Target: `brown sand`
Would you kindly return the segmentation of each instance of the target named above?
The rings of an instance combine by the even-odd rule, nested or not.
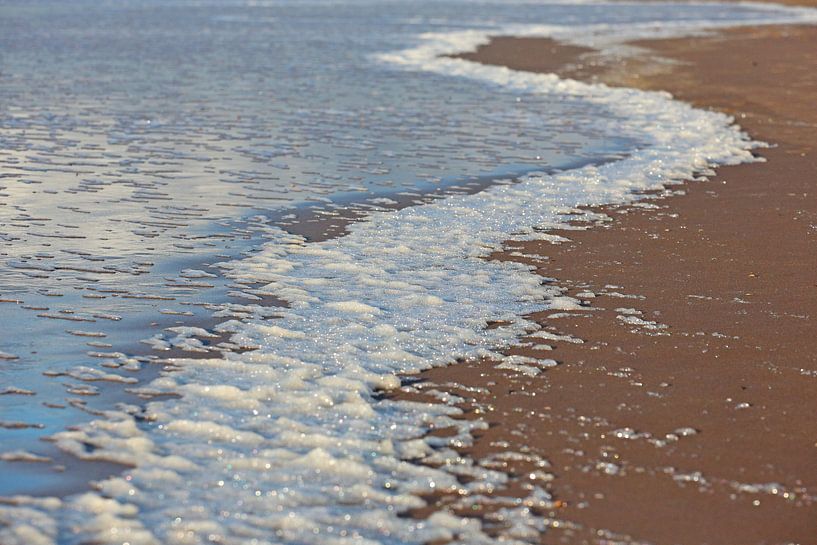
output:
[[[758,153],[768,162],[719,169],[709,182],[680,185],[682,193],[656,202],[658,210],[611,206],[600,210],[614,220],[587,230],[558,232],[572,241],[564,244],[528,243],[513,246],[550,259],[538,272],[587,302],[587,310],[556,319],[545,313],[534,317],[546,329],[584,339],[584,344],[548,341],[553,351],[514,349],[518,353],[557,359],[561,365],[533,379],[494,369],[489,362],[472,362],[424,373],[421,378],[431,384],[457,383],[490,389],[462,405],[471,416],[478,407],[491,426],[467,453],[477,459],[505,450],[537,453],[551,462],[552,481],[547,486],[557,501],[548,514],[559,521],[541,540],[546,543],[645,542],[667,544],[817,544],[817,154],[817,27],[769,27],[730,30],[713,37],[640,42],[650,53],[627,63],[603,61],[587,52],[559,49],[549,40],[501,38],[467,56],[473,60],[523,69],[553,71],[556,63],[564,75],[650,89],[662,89],[696,105],[728,112],[755,138],[775,145]],[[667,327],[653,330],[624,323],[617,308],[636,308],[641,318]],[[659,448],[648,441],[689,426],[697,431]],[[510,489],[521,494],[531,468],[519,463]],[[615,431],[626,427],[651,436],[634,439],[617,438]],[[591,290],[597,297],[576,295]],[[502,253],[497,259],[518,259]]]
[[[720,169],[713,182],[683,186],[686,195],[659,201],[660,212],[632,208],[602,209],[616,220],[602,228],[561,233],[573,242],[558,246],[526,243],[523,250],[551,258],[540,272],[575,294],[590,290],[598,294],[576,318],[537,317],[546,328],[586,340],[582,345],[551,341],[554,351],[516,351],[560,360],[561,365],[536,380],[496,371],[486,362],[472,362],[423,374],[425,381],[485,387],[491,392],[463,405],[471,416],[478,410],[493,425],[468,452],[477,459],[498,451],[530,451],[549,459],[554,480],[546,487],[554,494],[554,529],[542,537],[543,542],[647,541],[657,543],[817,543],[817,355],[813,318],[817,312],[817,196],[817,155],[817,30],[810,28],[770,28],[729,31],[715,38],[642,42],[651,52],[686,64],[667,64],[649,56],[618,65],[583,48],[563,47],[548,40],[499,38],[469,58],[522,70],[558,71],[567,76],[672,92],[683,100],[733,113],[753,136],[779,145],[761,153],[769,163]],[[625,440],[610,432],[626,427],[660,438],[681,427],[693,427],[699,432],[658,449],[645,438]],[[669,326],[658,333],[626,325],[618,319],[617,307],[639,308],[643,318]],[[510,463],[517,476],[508,491],[523,496],[532,464]],[[780,483],[761,493],[738,490],[740,484]],[[644,299],[619,298],[614,292],[641,295]]]

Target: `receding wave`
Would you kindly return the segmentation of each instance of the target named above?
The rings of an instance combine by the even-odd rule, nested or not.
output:
[[[632,202],[642,191],[705,175],[713,166],[753,161],[753,144],[726,115],[695,109],[664,94],[593,85],[440,57],[485,41],[487,30],[471,30],[422,35],[414,47],[375,56],[392,70],[430,72],[532,96],[576,97],[611,114],[593,121],[601,134],[627,133],[640,144],[619,159],[558,172],[532,172],[473,194],[452,195],[402,210],[375,210],[348,226],[346,235],[312,243],[279,227],[268,227],[263,248],[251,256],[221,264],[230,279],[259,287],[254,291],[287,302],[271,316],[248,304],[240,319],[227,319],[215,328],[251,351],[212,358],[172,360],[173,368],[140,388],[157,400],[107,411],[94,421],[54,435],[56,446],[80,458],[124,463],[132,468],[98,483],[95,491],[62,498],[9,497],[0,509],[0,541],[10,544],[69,543],[189,544],[198,543],[422,543],[444,539],[466,543],[494,543],[479,520],[441,512],[421,521],[400,515],[423,504],[422,495],[445,492],[475,504],[507,478],[502,472],[482,467],[457,453],[480,423],[455,420],[456,408],[386,400],[380,392],[400,387],[402,375],[465,358],[488,357],[498,365],[535,375],[556,362],[504,356],[502,350],[538,326],[521,317],[532,311],[576,304],[522,265],[486,259],[508,240],[552,239],[545,231],[566,225],[564,217],[587,205]],[[500,511],[507,524],[502,536],[511,542],[534,542],[546,524],[530,507],[550,505],[547,490],[533,485],[529,497]],[[457,428],[454,437],[432,438],[423,433],[431,426]],[[507,31],[541,33],[544,29],[515,25]],[[506,327],[486,328],[486,320],[502,321]],[[176,329],[181,341],[196,331]]]

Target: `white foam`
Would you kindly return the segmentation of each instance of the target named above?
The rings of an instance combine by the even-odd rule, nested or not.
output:
[[[545,176],[529,176],[512,185],[495,186],[479,194],[454,196],[398,212],[373,211],[366,221],[350,225],[347,237],[311,244],[279,231],[258,255],[226,265],[235,279],[266,283],[265,290],[290,303],[290,308],[276,309],[278,320],[231,321],[221,329],[234,331],[235,341],[260,349],[219,359],[178,360],[178,368],[149,385],[152,392],[177,393],[180,397],[147,404],[148,427],[139,427],[129,413],[112,412],[91,424],[56,435],[57,445],[81,458],[114,460],[136,466],[122,475],[99,483],[99,491],[68,498],[64,504],[2,506],[0,541],[11,544],[56,542],[58,521],[64,541],[109,544],[278,543],[418,543],[446,539],[466,543],[493,543],[477,521],[441,512],[424,521],[397,516],[424,503],[417,495],[443,491],[474,499],[501,484],[507,476],[460,457],[452,447],[469,444],[471,430],[484,424],[451,419],[459,411],[448,406],[378,400],[375,390],[397,388],[400,374],[452,363],[456,357],[489,357],[530,376],[554,363],[502,357],[498,350],[536,328],[519,317],[559,299],[559,308],[576,306],[557,288],[543,285],[527,265],[486,261],[484,257],[508,239],[549,239],[540,229],[560,226],[564,209],[593,204],[632,202],[634,192],[693,177],[712,166],[750,161],[752,144],[726,115],[702,111],[672,100],[667,94],[610,88],[437,57],[483,43],[488,36],[481,31],[426,35],[418,47],[385,55],[380,59],[407,69],[429,71],[529,93],[572,94],[608,108],[612,118],[598,120],[600,130],[638,135],[645,145],[623,160]],[[501,512],[506,519],[518,521],[505,532],[509,543],[536,541],[545,523],[524,505],[546,505],[548,492],[533,486],[529,500]],[[423,438],[430,425],[458,425],[455,437]],[[486,319],[508,322],[506,327],[486,329]],[[408,462],[433,459],[439,469]],[[457,475],[469,475],[469,484],[460,484]]]

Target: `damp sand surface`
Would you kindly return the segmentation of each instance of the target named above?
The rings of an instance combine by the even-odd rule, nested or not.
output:
[[[544,482],[549,482],[552,475],[546,471],[547,464],[543,460],[543,458],[530,454],[521,454],[517,456],[508,455],[506,456],[501,456],[492,462],[496,468],[503,470],[507,469],[511,462],[529,463],[533,463],[535,470],[528,475],[529,481]],[[641,326],[648,330],[662,329],[662,324],[650,325],[646,318],[640,318],[637,310],[627,308],[619,311],[617,316],[622,316],[622,323]],[[306,229],[302,231],[298,231],[299,227],[293,226],[293,230],[305,235],[307,239],[315,241],[326,240],[333,237],[335,235],[328,235],[325,229],[318,228],[317,230]],[[333,223],[339,226],[337,229],[341,235],[347,220],[351,221],[355,218],[346,218],[346,212],[333,209],[330,205],[326,210],[322,210],[326,215],[340,218],[340,221]],[[410,191],[408,195],[402,195],[394,201],[395,208],[399,208],[413,200],[415,196],[422,202],[421,193],[415,192],[413,196]],[[685,438],[694,436],[698,433],[696,429],[688,427],[679,427],[668,434]],[[622,431],[618,434],[630,438],[639,438],[647,440],[657,440],[654,436],[646,437],[641,431],[622,429]],[[304,217],[296,218],[298,224],[309,223],[314,223],[316,227],[321,224],[324,218],[319,218],[306,213]],[[579,65],[584,54],[590,52],[579,48],[575,48],[568,51],[567,56],[574,61],[579,61]],[[801,490],[764,487],[763,490],[773,490],[773,494],[786,494],[789,498],[790,490],[794,490],[798,495],[799,499]],[[605,473],[609,473],[614,471],[614,465],[604,465]],[[17,463],[24,463],[37,464],[37,460],[31,459],[27,461],[21,460],[16,460]],[[473,186],[476,192],[482,186],[482,182],[478,181],[474,181]],[[567,504],[562,500],[558,500],[555,506],[560,507]],[[14,422],[10,422],[10,429],[17,429]],[[191,277],[195,283],[203,283],[206,281],[200,280],[196,281],[195,277]],[[26,220],[37,221],[42,221],[36,218],[26,218]],[[151,322],[151,326],[161,328],[157,323]],[[503,325],[500,321],[492,325],[499,327]],[[539,344],[539,351],[544,350],[544,344]],[[558,520],[554,520],[553,525],[563,524]],[[489,411],[489,407],[485,406],[485,411],[480,408],[480,412]],[[231,347],[233,352],[240,352],[235,347]],[[128,350],[124,352],[128,354],[132,354],[135,352]],[[246,198],[252,199],[252,196],[246,195],[242,196]],[[674,440],[666,436],[666,441],[672,441]],[[25,396],[26,394],[21,393],[11,394]],[[164,346],[160,338],[158,345]],[[104,343],[104,341],[91,341],[97,343]],[[472,390],[476,395],[480,390]],[[208,322],[201,322],[197,325],[203,325]],[[222,341],[225,339],[218,339],[212,342]],[[8,361],[15,361],[12,356]],[[104,348],[99,346],[93,346],[93,348]],[[499,441],[496,446],[502,446]],[[526,250],[520,246],[519,250]],[[548,340],[548,337],[539,337]],[[316,214],[321,217],[324,214]],[[179,286],[167,286],[175,288]],[[464,193],[470,192],[466,189]],[[433,182],[438,183],[439,179]],[[48,259],[48,255],[43,257]],[[503,448],[509,446],[505,444]],[[512,475],[516,471],[511,471]],[[546,169],[536,169],[539,170],[548,170]],[[211,322],[210,326],[215,325]],[[169,282],[173,283],[174,279]],[[405,201],[401,203],[401,199]],[[444,431],[439,432],[444,434]]]
[[[543,543],[647,542],[652,543],[808,543],[817,533],[817,424],[812,416],[817,405],[817,340],[813,334],[817,317],[817,149],[817,27],[736,28],[703,37],[635,42],[643,54],[622,60],[536,38],[497,37],[464,59],[652,90],[667,90],[681,100],[732,114],[752,137],[772,145],[757,151],[764,163],[719,168],[709,181],[676,185],[655,200],[628,207],[601,207],[605,222],[575,224],[587,230],[553,232],[570,240],[563,243],[516,243],[494,259],[518,260],[538,266],[538,272],[582,303],[578,308],[532,316],[544,328],[509,353],[551,360],[555,366],[534,377],[495,368],[490,361],[469,362],[423,373],[400,395],[419,400],[445,392],[460,395],[468,418],[485,418],[490,426],[465,453],[489,467],[501,466],[517,475],[507,486],[521,497],[532,483],[546,482],[556,507],[542,514],[552,517],[552,530],[541,537]],[[415,513],[420,517],[454,499],[437,496],[437,506]],[[492,510],[479,505],[475,511],[489,518]]]

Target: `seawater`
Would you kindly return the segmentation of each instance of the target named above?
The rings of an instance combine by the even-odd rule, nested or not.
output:
[[[482,257],[509,238],[537,238],[580,205],[628,201],[636,191],[697,175],[712,166],[751,160],[751,143],[724,116],[694,110],[663,95],[610,89],[437,57],[472,47],[493,34],[546,34],[581,43],[609,43],[622,35],[688,31],[716,25],[808,19],[810,11],[716,5],[422,2],[121,2],[6,2],[0,9],[0,222],[2,357],[0,493],[15,498],[0,513],[2,543],[274,543],[490,541],[479,522],[441,513],[424,522],[397,515],[423,503],[417,495],[444,489],[474,499],[504,478],[457,456],[449,444],[421,438],[431,424],[449,423],[453,408],[382,401],[376,391],[399,385],[399,375],[464,357],[493,356],[532,326],[518,317],[532,310],[568,304],[523,266],[488,262]],[[84,493],[82,471],[60,471],[54,449],[80,459],[132,465]],[[527,507],[548,503],[547,491],[535,488],[527,505],[508,513],[508,538],[524,542],[545,528]],[[305,221],[322,225],[354,209],[356,220],[343,235],[312,243],[300,236]],[[527,373],[541,372],[537,362],[505,359],[502,365]],[[510,327],[486,330],[486,320],[507,320]],[[72,478],[71,496],[50,497]],[[455,441],[467,442],[469,429],[463,424]],[[416,463],[443,461],[442,470]]]

